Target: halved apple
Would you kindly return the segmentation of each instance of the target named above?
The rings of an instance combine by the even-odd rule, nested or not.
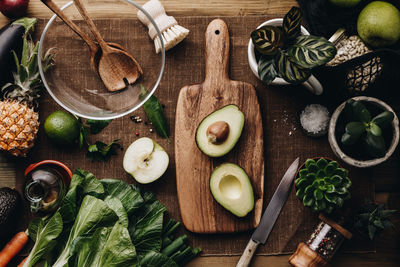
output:
[[[168,155],[163,148],[150,138],[144,137],[133,142],[128,148],[125,153],[123,161],[123,167],[125,171],[132,175],[135,180],[140,183],[145,184],[150,183],[156,180],[162,176],[167,169],[169,163],[169,159]]]

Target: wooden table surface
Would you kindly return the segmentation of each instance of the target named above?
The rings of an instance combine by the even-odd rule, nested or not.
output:
[[[239,16],[256,14],[260,15],[267,14],[281,16],[287,12],[292,5],[297,5],[296,0],[282,0],[278,1],[272,0],[202,0],[198,1],[190,0],[162,0],[165,8],[169,14],[179,16]],[[332,264],[334,266],[362,266],[366,267],[379,266],[399,266],[400,258],[400,233],[394,229],[388,229],[378,240],[376,246],[377,253],[359,254],[341,254],[337,256]],[[378,179],[375,181],[376,193],[376,200],[379,202],[386,202],[390,208],[396,209],[400,210],[400,179],[394,180],[386,180]],[[200,257],[190,263],[190,266],[235,266],[239,257]],[[252,266],[289,266],[288,261],[289,254],[280,256],[257,256],[254,260]],[[29,5],[28,15],[32,17],[43,18],[49,18],[52,14],[39,0],[32,0]],[[2,158],[0,160],[0,168],[3,174],[7,174],[8,178],[15,173],[11,165]],[[99,10],[93,14],[103,17],[113,10]],[[0,14],[0,27],[8,23],[8,19]],[[60,6],[69,1],[65,0],[54,0]],[[397,214],[393,219],[394,223],[399,225],[400,219]],[[137,0],[138,4],[143,4],[146,0]],[[105,0],[89,0],[98,3]],[[126,16],[130,14],[123,14],[121,16]]]

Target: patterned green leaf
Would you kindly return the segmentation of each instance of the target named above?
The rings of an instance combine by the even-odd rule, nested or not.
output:
[[[284,45],[284,35],[282,31],[278,28],[273,26],[264,26],[259,29],[254,30],[251,34],[251,38],[254,45],[258,52],[264,55],[274,55],[279,52],[279,48]]]
[[[266,56],[261,56],[260,60],[258,62],[258,73],[262,81],[266,83],[267,84],[271,83],[278,75],[278,72],[277,72],[275,63],[273,57],[272,59]]]
[[[310,69],[307,69],[300,66],[295,63],[287,54],[283,53],[281,53],[279,58],[278,61],[278,68],[280,76],[286,81],[290,83],[296,84],[304,82],[306,80],[310,77],[311,73]]]
[[[335,56],[337,51],[335,46],[324,38],[310,35],[306,36],[300,36],[296,38],[295,42],[287,51],[291,58],[300,66],[304,68],[311,68],[315,67],[320,66],[328,62]]]
[[[290,11],[286,14],[283,20],[283,25],[282,23],[283,30],[286,35],[287,38],[290,39],[296,38],[300,33],[302,17],[302,13],[300,8],[296,7],[292,7]]]

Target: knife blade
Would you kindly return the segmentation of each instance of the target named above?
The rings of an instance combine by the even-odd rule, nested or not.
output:
[[[299,165],[299,157],[289,167],[281,180],[268,205],[264,212],[258,227],[256,229],[252,235],[250,240],[236,266],[239,267],[244,267],[249,266],[251,260],[259,244],[265,244],[282,209],[289,195],[292,184]]]

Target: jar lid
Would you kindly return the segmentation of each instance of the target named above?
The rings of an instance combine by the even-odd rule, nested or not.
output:
[[[309,248],[306,244],[302,242],[298,246],[296,250],[293,254],[289,259],[289,263],[293,266],[298,267],[322,267],[329,266],[329,263],[324,259],[317,253]]]
[[[319,219],[329,225],[340,233],[347,239],[351,239],[352,237],[352,233],[347,230],[339,224],[332,220],[326,217],[321,213],[320,215],[319,213]]]

